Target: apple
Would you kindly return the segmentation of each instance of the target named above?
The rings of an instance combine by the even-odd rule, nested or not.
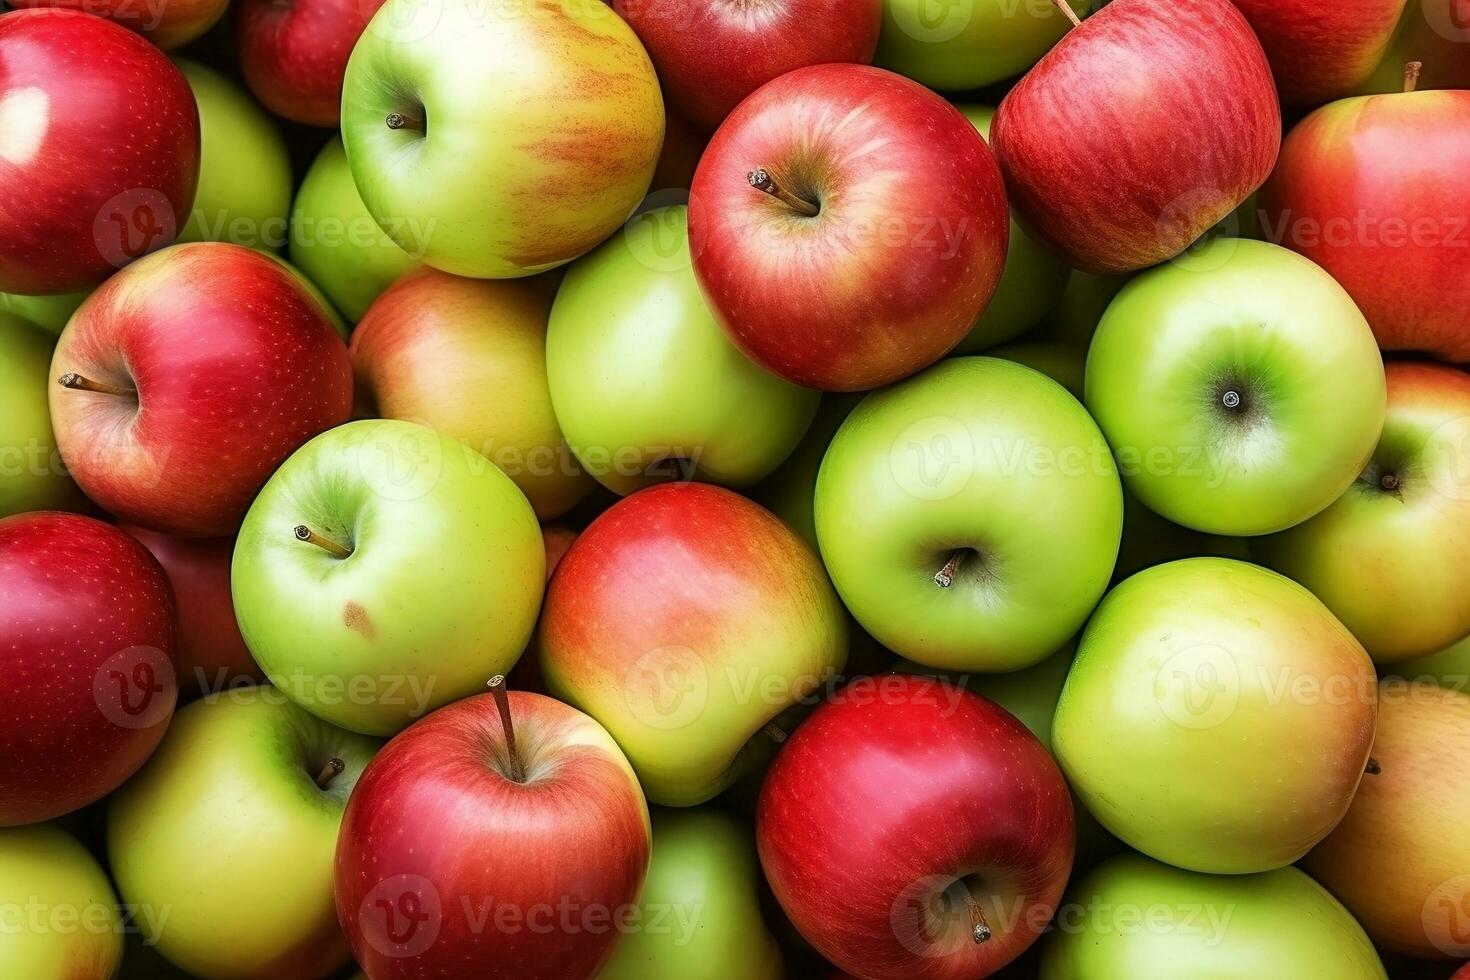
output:
[[[47,399],[49,388],[47,376],[55,338],[20,317],[0,310],[0,518],[33,510],[76,509],[85,503],[63,466],[52,430]]]
[[[1038,371],[1060,384],[1079,401],[1083,398],[1086,349],[1060,342],[1047,340],[1022,340],[992,348],[986,353],[990,356],[1017,363]]]
[[[1117,294],[1132,278],[1128,275],[1097,275],[1073,270],[1064,287],[1055,308],[1023,339],[1029,341],[1061,343],[1081,348],[1085,352],[1105,311]]]
[[[697,126],[713,131],[743,99],[767,82],[797,68],[826,63],[870,63],[878,43],[882,0],[847,0],[841,3],[821,0],[612,0],[612,7],[629,23],[649,52],[668,98],[675,108]]]
[[[782,952],[762,920],[758,891],[761,874],[750,828],[729,815],[707,807],[682,810],[658,809],[652,813],[652,859],[638,905],[641,924],[620,938],[607,965],[597,974],[598,980],[686,980],[697,977],[718,977],[722,980],[783,980]]]
[[[1342,284],[1365,315],[1383,349],[1420,351],[1455,362],[1470,361],[1470,152],[1470,91],[1411,92],[1346,99],[1319,109],[1293,128],[1283,146],[1280,162],[1260,196],[1267,236],[1315,261]]]
[[[645,489],[617,503],[584,530],[562,560],[548,588],[538,634],[541,667],[551,693],[595,717],[624,748],[651,802],[687,807],[708,800],[757,767],[784,736],[777,716],[809,700],[842,670],[847,651],[846,619],[817,557],[795,533],[767,511],[733,492],[704,484],[676,483]]]
[[[163,570],[142,545],[123,532],[89,517],[45,511],[0,518],[0,650],[5,652],[0,681],[0,828],[38,822],[71,812],[106,795],[133,774],[156,748],[172,715],[177,695],[174,666],[176,635],[174,602]]]
[[[1470,635],[1460,641],[1430,655],[1397,662],[1389,666],[1393,675],[1413,681],[1433,683],[1459,691],[1470,691]]]
[[[822,461],[833,438],[843,422],[864,397],[859,393],[830,393],[822,396],[815,415],[797,447],[773,473],[749,490],[750,497],[787,523],[815,551],[819,550],[814,514],[816,483]]]
[[[555,416],[583,469],[620,495],[668,478],[689,477],[743,488],[772,472],[793,451],[814,414],[820,395],[776,377],[745,357],[720,328],[703,300],[691,266],[685,207],[669,207],[634,216],[622,232],[573,265],[558,290],[546,334],[546,369]]]
[[[388,0],[370,22],[348,62],[342,100],[342,132],[355,183],[368,210],[396,243],[438,269],[475,278],[513,278],[545,271],[589,251],[627,220],[648,188],[664,133],[663,102],[652,64],[632,30],[602,0],[568,0],[555,4],[517,2],[491,10],[476,0]]]
[[[1003,99],[992,125],[992,141],[1012,204],[1034,237],[1058,251],[1071,265],[1092,273],[1124,273],[1151,266],[1178,255],[1261,185],[1270,173],[1280,146],[1280,110],[1266,57],[1246,20],[1228,0],[1192,0],[1164,5],[1148,0],[1113,0],[1061,40]]]
[[[6,928],[0,932],[0,975],[28,980],[111,980],[121,965],[124,946],[122,912],[106,873],[91,854],[75,839],[53,825],[0,828],[0,906],[6,910]]]
[[[1256,536],[1289,528],[1322,511],[1352,485],[1370,459],[1383,426],[1386,398],[1382,359],[1370,329],[1346,292],[1320,268],[1278,245],[1220,237],[1204,245],[1187,259],[1145,273],[1132,280],[1109,306],[1088,350],[1085,401],[1118,457],[1127,486],[1149,508],[1175,523],[1209,533]]]
[[[337,911],[357,960],[374,980],[459,980],[468,974],[486,980],[587,980],[595,975],[639,910],[636,903],[649,865],[650,827],[646,802],[625,756],[609,734],[592,719],[564,703],[536,694],[505,691],[499,677],[492,693],[464,700],[433,713],[390,742],[366,768],[349,802],[336,849]]]
[[[363,420],[340,426],[309,441],[275,472],[247,513],[234,552],[231,581],[237,619],[248,648],[271,682],[303,707],[332,724],[365,734],[392,735],[426,712],[479,690],[490,675],[507,671],[527,644],[541,600],[545,578],[542,539],[531,505],[503,472],[458,440],[410,422]]]
[[[87,291],[82,292],[48,295],[25,295],[0,292],[0,313],[14,315],[46,331],[54,336],[60,334],[71,316],[87,295]]]
[[[350,960],[333,902],[333,862],[339,825],[350,794],[379,743],[321,722],[270,687],[238,687],[182,708],[149,764],[111,799],[107,816],[107,855],[124,901],[139,907],[171,910],[165,924],[140,923],[147,941],[182,969],[201,977],[311,980],[333,974]]]
[[[1334,980],[1388,980],[1383,965],[1363,930],[1336,900],[1301,871],[1290,867],[1255,875],[1212,876],[1166,866],[1134,853],[1115,857],[1069,887],[1056,927],[1042,944],[1040,980],[1176,980],[1184,963],[1190,976],[1240,980],[1256,977],[1330,977]]]
[[[59,340],[51,365],[51,415],[61,453],[74,479],[95,502],[122,519],[157,530],[196,536],[224,536],[235,531],[252,499],[282,460],[313,435],[349,419],[351,408],[351,366],[346,349],[317,302],[282,265],[258,252],[228,243],[189,243],[144,258],[109,280],[84,303]]]
[[[695,272],[713,313],[741,350],[763,367],[795,383],[825,390],[863,390],[898,380],[932,363],[958,343],[985,309],[1000,278],[1008,242],[1005,196],[993,156],[973,126],[958,110],[916,83],[880,69],[856,65],[821,65],[795,70],[767,84],[743,102],[716,132],[701,160],[690,191],[689,232]]]
[[[761,862],[778,902],[809,943],[840,968],[872,980],[920,977],[941,980],[988,976],[1030,946],[1046,927],[1061,897],[1072,864],[1074,841],[1072,805],[1066,784],[1047,750],[1018,720],[992,702],[934,678],[892,675],[854,680],[815,711],[780,750],[762,789],[755,825]]]
[[[1470,963],[1465,963],[1451,978],[1451,980],[1470,980]]]
[[[91,286],[136,257],[171,243],[193,200],[201,155],[198,112],[184,76],[147,40],[109,21],[67,8],[15,11],[0,20],[0,183],[9,188],[0,220],[0,290],[29,294],[73,292]]]
[[[271,112],[297,123],[334,128],[338,126],[346,67],[354,47],[382,0],[241,0],[235,12],[236,42],[242,72],[251,91]]]
[[[140,33],[160,49],[169,50],[182,46],[206,33],[222,17],[229,0],[148,0],[142,4],[134,0],[6,0],[9,6],[17,9],[36,8],[67,8],[103,17],[130,30]]]
[[[587,494],[593,484],[571,456],[553,411],[546,370],[546,331],[555,286],[543,280],[499,281],[470,280],[428,268],[407,275],[381,294],[360,321],[350,346],[359,400],[373,416],[414,420],[462,441],[497,464],[526,495],[541,520],[561,516]]]
[[[1464,815],[1470,804],[1470,694],[1433,685],[1389,679],[1381,683],[1378,733],[1372,747],[1377,773],[1367,777],[1342,822],[1304,861],[1305,868],[1347,906],[1381,947],[1421,959],[1462,959],[1470,955],[1470,925],[1465,918],[1470,906],[1470,842],[1462,831]]]
[[[1470,87],[1470,59],[1465,44],[1470,41],[1470,0],[1412,0],[1404,5],[1404,13],[1388,49],[1374,73],[1352,94],[1377,94],[1401,91],[1404,65],[1411,61],[1422,62],[1423,68],[1420,87],[1435,89],[1462,89]]]
[[[1133,494],[1125,490],[1123,534],[1113,580],[1118,582],[1145,568],[1179,559],[1204,556],[1252,560],[1252,539],[1214,534],[1207,534],[1174,524],[1145,507]]]
[[[1370,0],[1324,5],[1304,0],[1232,0],[1250,24],[1265,50],[1281,100],[1289,106],[1314,106],[1350,94],[1371,76],[1385,53],[1406,8],[1406,0]],[[1421,0],[1413,0],[1407,6],[1418,7]]]
[[[879,65],[908,76],[929,87],[943,91],[965,91],[1026,73],[1069,29],[1069,19],[1050,1],[1001,3],[996,0],[955,0],[940,5],[923,0],[883,0],[883,24],[875,60]],[[1075,15],[1084,15],[1093,8],[1089,0],[1067,0]]]
[[[1243,874],[1280,868],[1297,860],[1329,832],[1347,810],[1368,762],[1377,707],[1373,664],[1359,643],[1320,601],[1296,583],[1254,564],[1222,558],[1193,558],[1148,568],[1109,592],[1087,626],[1056,710],[1052,746],[1075,792],[1107,829],[1140,852],[1182,868],[1216,874]]]
[[[946,360],[913,379],[869,395],[846,419],[827,451],[817,480],[814,517],[823,558],[839,594],[858,622],[884,646],[922,665],[955,672],[1019,670],[1041,661],[1077,632],[1105,590],[1116,559],[1122,524],[1122,487],[1106,442],[1082,406],[1058,384],[1030,368],[994,358],[968,357]]]

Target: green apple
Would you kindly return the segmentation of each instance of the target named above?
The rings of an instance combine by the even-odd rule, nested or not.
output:
[[[48,400],[51,358],[56,338],[16,315],[0,311],[0,518],[32,510],[73,509],[84,503],[82,496],[67,474],[52,431]]]
[[[1271,978],[1338,980],[1388,980],[1383,965],[1363,929],[1329,893],[1300,870],[1290,867],[1254,875],[1215,876],[1176,869],[1135,854],[1119,855],[1071,885],[1059,910],[1056,926],[1042,942],[1040,980],[1206,980],[1257,980]]]
[[[224,241],[275,252],[285,248],[293,182],[287,146],[275,122],[241,87],[212,69],[185,59],[174,59],[189,83],[199,108],[201,148],[199,181],[192,210],[177,241]]]
[[[395,280],[421,263],[393,242],[369,214],[353,182],[341,140],[335,136],[326,143],[304,177],[290,212],[290,257],[316,283],[348,320],[358,322],[376,297]]]
[[[1049,2],[1021,2],[1017,0],[952,0],[938,5],[928,0],[883,0],[883,22],[874,63],[912,78],[935,90],[954,91],[972,89],[1019,75],[1036,63],[1071,27],[1066,17]],[[1079,17],[1091,9],[1089,0],[1067,0]]]
[[[611,958],[598,975],[598,980],[781,980],[784,974],[781,951],[763,922],[759,899],[761,875],[751,830],[728,814],[709,808],[675,810],[658,808],[652,811],[653,850],[640,900],[637,926],[620,938]]]
[[[85,292],[52,295],[30,296],[0,292],[0,314],[11,314],[27,321],[54,335],[59,335],[76,309],[89,294]]]
[[[1057,341],[1038,340],[1032,341],[1027,340],[1003,345],[987,351],[988,355],[1021,364],[1039,371],[1065,387],[1079,402],[1083,396],[1085,361],[1085,349]]]
[[[1206,556],[1230,558],[1248,561],[1252,559],[1250,539],[1230,536],[1206,534],[1171,522],[1149,510],[1130,491],[1124,490],[1124,525],[1118,561],[1114,574],[1114,581],[1120,581],[1145,568],[1184,558]]]
[[[772,474],[751,489],[750,496],[786,522],[815,550],[819,549],[813,513],[816,481],[824,455],[839,427],[863,396],[858,393],[827,393],[822,395],[816,414],[796,448]]]
[[[1054,718],[1053,747],[1078,797],[1108,830],[1138,850],[1179,867],[1212,873],[1237,874],[1269,870],[1294,862],[1325,836],[1343,816],[1362,778],[1373,738],[1377,708],[1376,677],[1365,650],[1327,608],[1298,584],[1253,564],[1221,558],[1192,558],[1146,569],[1120,584],[1102,601],[1083,635]]]
[[[241,632],[253,656],[274,684],[307,710],[340,727],[375,735],[393,734],[429,710],[481,690],[491,676],[507,672],[526,645],[535,621],[545,583],[545,552],[533,509],[512,481],[486,459],[457,440],[417,424],[394,420],[363,420],[332,429],[307,442],[278,469],[251,506],[239,534],[232,563],[232,592]]]
[[[105,872],[81,844],[51,823],[0,829],[0,976],[17,980],[112,980],[122,961],[124,927],[119,904]],[[141,915],[167,910],[139,910]]]
[[[772,472],[795,448],[816,412],[820,393],[786,382],[756,365],[735,347],[705,306],[690,262],[686,207],[670,207],[639,214],[618,234],[568,269],[553,306],[547,336],[547,368],[554,411],[570,446],[586,470],[609,489],[624,494],[655,482],[692,473],[701,480],[734,487],[746,487]]]
[[[1259,242],[1222,237],[1132,280],[1109,305],[1088,352],[1085,400],[1117,456],[1126,484],[1147,507],[1173,522],[1205,532],[1247,536],[1284,530],[1322,511],[1351,485],[1372,455],[1385,419],[1386,391],[1382,359],[1369,326],[1346,291],[1318,266],[1285,248]]]
[[[1059,342],[1087,349],[1103,315],[1114,298],[1131,279],[1132,275],[1100,275],[1074,270],[1068,279],[1056,306],[1027,336],[1027,340]]]
[[[397,244],[442,271],[477,278],[513,278],[542,272],[582,255],[618,229],[649,190],[664,136],[664,106],[652,63],[632,29],[601,0],[566,0],[488,7],[477,0],[386,0],[354,46],[343,84],[341,127],[354,181],[369,211]]]
[[[1397,662],[1392,665],[1391,670],[1394,675],[1413,681],[1431,682],[1454,690],[1470,692],[1470,636],[1438,652],[1425,656]]]
[[[333,900],[333,866],[338,829],[351,789],[380,744],[374,739],[337,728],[300,708],[272,687],[232,687],[178,711],[162,743],[141,771],[111,798],[107,823],[108,858],[125,901],[138,907],[170,910],[166,924],[140,922],[146,940],[174,964],[205,980],[271,980],[284,976],[307,980],[332,974],[351,960]]]
[[[1122,521],[1122,490],[1106,441],[1081,405],[1059,384],[1029,368],[993,357],[948,358],[915,377],[867,396],[842,425],[827,452],[816,483],[815,522],[822,553],[838,592],[859,623],[885,647],[926,666],[957,672],[1017,670],[1042,661],[1078,631],[1107,586],[1117,554]]]

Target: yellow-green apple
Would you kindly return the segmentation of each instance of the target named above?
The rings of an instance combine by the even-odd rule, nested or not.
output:
[[[991,356],[1021,364],[1038,371],[1060,384],[1079,401],[1083,398],[1086,350],[1073,345],[1051,340],[1027,340],[1023,340],[993,348],[986,353]]]
[[[833,438],[843,422],[864,396],[858,393],[830,393],[823,396],[811,423],[796,448],[773,473],[750,490],[749,496],[787,523],[815,551],[819,549],[814,516],[815,488],[822,460]]]
[[[1337,615],[1380,665],[1432,653],[1470,635],[1470,470],[1470,375],[1451,367],[1425,363],[1389,363],[1386,368],[1388,403],[1386,419],[1376,452],[1353,485],[1327,509],[1298,526],[1252,543],[1257,559],[1306,586]]]
[[[1105,590],[1117,555],[1122,519],[1122,493],[1117,470],[1101,433],[1081,405],[1057,383],[1030,368],[994,358],[970,357],[946,360],[913,379],[869,395],[843,422],[823,461],[815,492],[815,523],[823,558],[840,595],[859,623],[885,647],[926,666],[958,672],[1018,670],[1041,661],[1077,632]]]
[[[638,903],[639,925],[622,936],[597,980],[782,980],[784,975],[781,951],[762,919],[759,897],[761,876],[751,830],[732,816],[711,808],[657,809],[652,813],[652,855],[646,880]]]
[[[55,338],[21,317],[0,310],[0,518],[29,511],[55,509],[76,509],[85,503],[68,476],[56,446],[48,406],[48,372]]]
[[[122,531],[88,517],[44,511],[0,519],[0,754],[0,827],[32,823],[64,815],[104,796],[130,777],[155,750],[168,724],[177,698],[174,661],[176,631],[174,603],[164,571],[143,546]]]
[[[360,321],[350,344],[360,409],[375,417],[404,419],[419,422],[464,442],[492,461],[516,483],[542,520],[558,517],[577,503],[594,486],[569,451],[551,404],[546,365],[547,322],[556,286],[546,280],[502,281],[472,280],[426,268],[405,276],[380,295]]]
[[[826,63],[870,63],[879,38],[882,0],[755,0],[612,0],[612,7],[627,20],[649,52],[669,102],[690,121],[705,130],[714,130],[737,104],[765,83],[797,68]]]
[[[689,477],[741,488],[767,475],[792,452],[813,417],[820,395],[774,376],[745,357],[719,327],[702,297],[691,266],[685,207],[670,207],[636,215],[622,232],[570,267],[557,293],[546,335],[546,366],[555,416],[583,469],[620,495],[668,478]]]
[[[1127,275],[1097,275],[1074,270],[1068,279],[1056,306],[1024,339],[1030,341],[1057,342],[1079,347],[1085,352],[1098,325],[1108,306],[1131,277]]]
[[[1470,635],[1460,641],[1430,655],[1397,662],[1389,667],[1393,675],[1410,680],[1434,683],[1459,691],[1470,691]]]
[[[697,483],[673,483],[646,489],[620,501],[593,522],[572,544],[549,586],[538,635],[541,665],[551,693],[587,712],[605,726],[627,753],[650,800],[667,805],[694,805],[708,800],[759,765],[782,733],[769,726],[786,710],[807,701],[842,670],[847,651],[845,618],[817,557],[793,531],[764,509],[728,490]]]
[[[1179,559],[1205,556],[1252,560],[1251,539],[1233,536],[1206,534],[1174,523],[1156,514],[1125,489],[1123,531],[1118,560],[1113,579],[1118,582],[1145,568]]]
[[[150,763],[110,799],[107,817],[107,856],[124,901],[137,907],[171,910],[167,921],[150,934],[150,923],[142,921],[146,941],[192,975],[211,980],[271,980],[285,976],[305,980],[331,975],[350,960],[333,901],[333,862],[339,826],[349,795],[379,743],[374,739],[337,728],[308,713],[272,688],[251,686],[220,692],[180,710]]]
[[[84,292],[44,295],[28,295],[0,292],[0,313],[17,316],[41,328],[54,336],[60,334],[71,316],[88,295]]]
[[[140,33],[159,48],[166,50],[177,48],[205,34],[222,16],[229,0],[147,0],[141,3],[134,0],[8,0],[8,6],[16,8],[68,8],[103,17],[130,30]]]
[[[1265,50],[1282,103],[1291,106],[1314,106],[1348,95],[1369,79],[1384,56],[1406,7],[1406,0],[1361,0],[1325,5],[1295,0],[1232,0],[1250,24]],[[1417,8],[1422,0],[1411,0],[1408,6]]]
[[[350,418],[352,377],[348,352],[319,304],[280,262],[245,247],[222,243],[188,243],[145,257],[109,280],[89,297],[62,333],[51,363],[51,416],[61,453],[73,478],[96,503],[122,519],[157,530],[196,536],[223,536],[234,532],[257,492],[280,463],[310,437]]]
[[[1270,173],[1280,146],[1280,109],[1266,57],[1248,23],[1228,0],[1198,0],[1162,5],[1149,0],[1113,0],[1064,37],[1003,99],[992,126],[992,140],[1012,204],[1033,236],[1057,250],[1073,266],[1094,273],[1123,273],[1149,267],[1179,254],[1260,186]]]
[[[199,117],[185,77],[153,44],[105,19],[70,9],[18,10],[0,19],[0,181],[8,190],[0,217],[0,290],[29,294],[72,292],[91,286],[141,254],[170,244],[186,217],[195,192],[200,156]]]
[[[1056,710],[1052,744],[1069,781],[1092,814],[1110,831],[1137,850],[1176,866],[1209,873],[1238,874],[1271,870],[1294,862],[1324,837],[1344,815],[1367,765],[1377,708],[1374,667],[1360,644],[1320,601],[1299,585],[1259,566],[1231,559],[1193,558],[1145,569],[1111,590],[1089,622]]]
[[[53,825],[0,828],[0,906],[6,910],[6,928],[0,931],[0,975],[27,980],[112,980],[120,967],[124,950],[122,912],[108,877],[95,858],[75,839]]]
[[[1312,259],[1341,283],[1363,312],[1384,350],[1418,350],[1455,362],[1470,361],[1470,91],[1411,91],[1341,100],[1317,110],[1292,129],[1283,146],[1280,162],[1261,195],[1267,237]]]
[[[1335,980],[1387,980],[1387,974],[1371,942],[1349,912],[1303,872],[1290,867],[1253,875],[1215,876],[1170,867],[1136,854],[1125,854],[1109,861],[1069,887],[1054,930],[1042,944],[1040,980],[1174,980],[1183,975],[1220,980],[1248,980],[1255,977],[1320,977]]]
[[[689,226],[695,272],[714,315],[740,348],[760,365],[796,383],[826,390],[863,390],[898,380],[932,363],[956,345],[985,310],[1000,278],[1007,245],[1007,203],[994,157],[974,127],[958,110],[916,83],[886,71],[861,65],[822,65],[799,69],[769,83],[741,103],[714,135],[699,164],[690,193]]]
[[[834,694],[799,727],[779,752],[762,788],[755,824],[761,864],[779,903],[806,940],[838,967],[871,980],[948,980],[988,976],[1032,945],[1051,919],[1069,876],[1074,850],[1073,811],[1067,786],[1046,748],[1016,718],[992,702],[936,678],[890,675],[855,679]]]
[[[1377,773],[1367,777],[1342,822],[1306,859],[1303,866],[1349,908],[1381,947],[1419,958],[1460,960],[1470,955],[1470,838],[1463,832],[1464,816],[1470,806],[1470,694],[1434,685],[1386,678],[1381,685],[1378,733],[1372,748]]]
[[[336,128],[339,121],[344,75],[353,49],[382,0],[241,0],[235,11],[236,45],[244,78],[254,95],[275,114],[301,124]]]
[[[590,980],[607,959],[620,935],[637,927],[638,897],[649,864],[650,827],[646,801],[626,757],[605,729],[578,710],[544,695],[505,691],[498,677],[492,693],[460,701],[420,721],[392,741],[367,766],[349,802],[336,849],[336,893],[338,914],[357,961],[374,980],[460,980],[468,974],[483,980]]]
[[[1373,454],[1385,417],[1386,393],[1382,359],[1370,329],[1348,294],[1319,267],[1287,250],[1267,243],[1220,237],[1194,251],[1189,258],[1136,276],[1109,306],[1088,350],[1085,402],[1110,442],[1129,489],[1149,508],[1173,522],[1212,534],[1259,535],[1291,527],[1325,509],[1353,483]]]
[[[354,181],[370,213],[398,244],[438,269],[477,278],[512,278],[546,271],[588,251],[626,221],[648,188],[664,133],[663,103],[653,65],[632,30],[601,0],[514,0],[488,8],[474,0],[390,0],[379,9],[354,49],[345,74],[341,126]]]
[[[965,91],[1025,73],[1062,37],[1070,25],[1067,17],[1051,2],[1000,2],[996,0],[956,0],[935,6],[924,0],[883,0],[882,28],[875,63],[942,91]],[[1075,15],[1085,15],[1093,7],[1089,0],[1066,0]]]

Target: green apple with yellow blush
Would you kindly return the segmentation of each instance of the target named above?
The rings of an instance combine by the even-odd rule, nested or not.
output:
[[[85,292],[32,296],[0,292],[0,314],[8,314],[20,317],[53,335],[59,335],[72,315],[89,294]]]
[[[910,77],[938,91],[965,91],[1016,76],[1028,70],[1072,28],[1068,18],[1050,2],[1013,2],[1009,0],[958,0],[938,5],[925,0],[883,0],[883,19],[874,64]],[[1076,16],[1084,16],[1091,8],[1088,0],[1066,0]]]
[[[106,873],[81,843],[53,824],[44,823],[0,829],[0,908],[5,910],[5,927],[0,929],[0,976],[28,980],[112,980],[122,962],[124,926],[119,903]]]
[[[56,338],[35,324],[16,315],[0,311],[0,518],[33,510],[74,509],[84,504],[83,496],[67,474],[52,429],[48,399],[51,360]]]

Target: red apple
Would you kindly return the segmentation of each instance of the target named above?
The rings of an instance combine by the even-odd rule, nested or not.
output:
[[[993,296],[1005,258],[1009,214],[995,161],[981,136],[957,109],[913,81],[873,67],[829,64],[799,69],[768,83],[743,102],[720,126],[702,157],[690,191],[689,230],[694,268],[710,308],[737,345],[758,364],[797,384],[830,390],[863,390],[897,380],[933,363],[962,339]]]
[[[1450,980],[1470,980],[1470,963],[1467,963],[1459,968]]]
[[[575,709],[542,695],[500,690],[445,706],[396,736],[368,765],[352,793],[341,827],[336,858],[337,911],[358,962],[374,980],[581,980],[595,976],[633,911],[647,868],[651,848],[649,817],[643,795],[623,753],[601,725]]]
[[[1348,95],[1368,80],[1384,56],[1406,5],[1406,0],[1342,0],[1326,4],[1312,0],[1233,0],[1253,28],[1265,51],[1282,101],[1287,105],[1312,106]],[[1412,6],[1417,8],[1421,0],[1414,0]]]
[[[192,207],[200,161],[199,119],[195,100],[183,75],[152,43],[114,23],[76,10],[24,10],[0,17],[0,185],[6,189],[0,212],[0,291],[29,294],[83,291],[139,255],[172,243]]]
[[[228,0],[8,0],[9,6],[16,8],[69,8],[106,18],[128,29],[144,35],[159,48],[169,50],[179,47],[201,36],[219,20],[228,5]]]
[[[992,702],[937,678],[903,675],[856,679],[808,717],[780,751],[764,784],[756,816],[760,859],[776,898],[803,936],[824,956],[843,970],[873,980],[962,980],[988,976],[1029,948],[1050,921],[1067,881],[1074,853],[1073,811],[1068,787],[1047,749],[1016,718]]]
[[[1456,362],[1470,361],[1470,91],[1414,91],[1341,100],[1315,111],[1293,129],[1283,145],[1280,161],[1260,197],[1265,235],[1322,265],[1352,296],[1385,350],[1417,350]]]
[[[612,0],[614,9],[630,24],[650,53],[667,98],[696,125],[712,131],[746,97],[766,83],[796,68],[828,63],[870,63],[878,41],[882,8],[881,0],[623,0]]]
[[[249,88],[266,107],[281,117],[303,124],[335,128],[339,122],[344,74],[353,47],[383,0],[239,0],[236,16],[236,35],[241,67]]]
[[[1113,0],[1071,31],[1005,97],[992,123],[991,138],[1012,202],[1033,235],[1050,244],[1074,266],[1092,273],[1125,273],[1153,265],[1179,254],[1256,190],[1269,174],[1280,147],[1280,109],[1266,56],[1244,17],[1226,0]]]
[[[121,531],[89,517],[42,511],[0,519],[0,760],[0,827],[50,820],[99,799],[129,778],[157,747],[171,718],[177,696],[174,667],[175,613],[168,581],[161,567],[142,545]]]
[[[51,415],[59,448],[73,478],[94,501],[122,519],[157,530],[193,536],[233,535],[254,496],[284,458],[315,434],[349,420],[352,400],[352,374],[347,350],[322,308],[287,267],[257,251],[224,243],[193,243],[173,247],[132,264],[93,293],[73,317],[59,341],[52,363]]]

